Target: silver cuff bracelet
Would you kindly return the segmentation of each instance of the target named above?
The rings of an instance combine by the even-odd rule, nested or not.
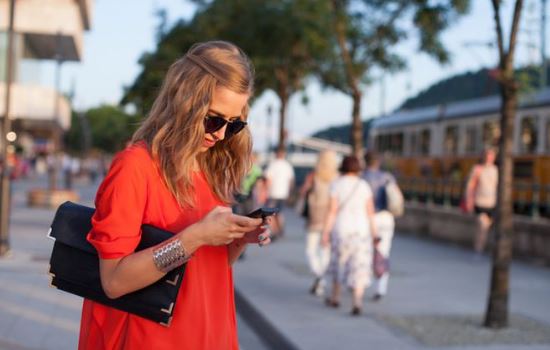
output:
[[[157,248],[153,249],[153,260],[158,270],[165,273],[169,272],[175,268],[180,266],[187,262],[191,257],[185,250],[180,240],[181,239],[173,239],[163,244]]]

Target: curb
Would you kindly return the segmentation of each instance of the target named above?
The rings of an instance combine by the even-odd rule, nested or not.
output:
[[[256,309],[236,287],[235,289],[235,299],[237,311],[240,315],[261,339],[270,349],[277,350],[299,350],[299,348],[289,339],[282,334],[264,315]]]

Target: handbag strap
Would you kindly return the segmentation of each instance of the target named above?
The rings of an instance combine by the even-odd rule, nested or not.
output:
[[[338,209],[338,214],[349,202],[349,201],[353,195],[358,186],[359,186],[361,179],[359,178],[356,182],[354,186],[346,198],[342,202],[339,206]]]

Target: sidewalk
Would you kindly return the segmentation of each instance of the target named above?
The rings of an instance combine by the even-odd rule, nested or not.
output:
[[[21,181],[13,182],[10,234],[11,255],[0,260],[0,349],[11,350],[44,349],[76,349],[77,347],[82,299],[49,286],[48,265],[53,242],[46,235],[55,210],[31,208],[26,207],[26,191],[35,187],[44,188],[48,187],[44,178],[36,181]],[[90,205],[93,191],[92,186],[79,186],[78,191],[83,199],[82,203]]]
[[[335,310],[326,308],[319,299],[306,293],[312,281],[305,261],[302,222],[291,212],[287,212],[288,235],[266,248],[251,246],[244,260],[237,263],[234,272],[239,311],[269,342],[272,348],[283,349],[287,348],[310,349],[479,349],[534,350],[550,349],[550,301],[550,270],[520,263],[514,264],[511,280],[511,294],[512,330],[500,332],[497,342],[490,340],[495,337],[493,332],[486,331],[485,338],[479,338],[479,330],[461,316],[481,318],[485,306],[489,276],[489,260],[473,261],[470,252],[442,244],[400,236],[396,238],[392,258],[392,274],[389,296],[379,304],[365,303],[365,315],[358,318],[349,317],[349,298],[342,299],[342,308]],[[0,349],[9,350],[49,349],[53,350],[76,349],[82,299],[49,287],[47,268],[52,242],[46,238],[46,232],[54,214],[53,210],[27,208],[25,202],[26,191],[31,187],[46,187],[46,182],[20,182],[14,183],[11,229],[12,256],[0,260]],[[76,184],[84,204],[91,205],[96,186]],[[540,345],[505,345],[526,337]],[[473,341],[494,345],[484,347],[471,345]],[[449,341],[460,344],[451,347]],[[515,330],[518,323],[523,330]],[[448,332],[443,338],[441,332]],[[254,348],[246,345],[246,350]]]
[[[379,303],[370,302],[372,291],[368,291],[363,315],[358,318],[350,316],[351,303],[349,293],[345,293],[339,309],[328,309],[319,298],[308,294],[312,279],[305,261],[303,223],[292,211],[284,211],[287,222],[287,235],[269,247],[260,248],[254,245],[248,251],[245,259],[234,267],[236,288],[259,314],[254,316],[274,326],[285,340],[296,348],[304,350],[339,349],[478,349],[482,348],[516,350],[550,349],[550,269],[514,262],[511,274],[511,329],[495,332],[479,328],[485,310],[490,276],[490,258],[475,259],[470,251],[445,244],[398,235],[394,240],[391,261],[392,272],[388,296]]]

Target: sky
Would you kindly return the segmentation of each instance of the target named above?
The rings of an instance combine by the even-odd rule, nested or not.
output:
[[[95,0],[92,19],[92,28],[84,35],[84,52],[81,63],[64,63],[62,70],[62,92],[74,90],[74,108],[81,110],[104,104],[117,104],[122,96],[124,87],[130,85],[141,70],[138,60],[143,53],[153,51],[156,45],[155,32],[158,20],[153,13],[162,7],[167,10],[170,25],[180,18],[191,18],[195,7],[186,0]],[[438,81],[456,74],[496,65],[497,61],[496,49],[487,47],[487,43],[494,42],[494,26],[491,0],[472,0],[471,12],[462,18],[443,34],[443,40],[451,54],[452,63],[442,66],[426,55],[418,52],[414,33],[411,33],[411,40],[399,46],[399,51],[408,58],[408,68],[400,73],[384,76],[382,85],[381,79],[363,89],[362,114],[364,119],[390,112],[400,105],[405,99],[416,94]],[[339,92],[323,89],[313,80],[305,90],[310,103],[302,105],[302,94],[297,94],[291,99],[288,111],[288,133],[293,140],[330,126],[346,124],[351,121],[352,100]],[[275,144],[278,127],[278,100],[273,93],[267,92],[254,102],[249,118],[256,150],[263,150],[270,142]],[[518,65],[540,62],[540,0],[526,0],[520,30],[516,61]],[[53,85],[55,74],[54,63],[42,63],[41,73],[43,83]],[[509,28],[512,1],[506,1],[502,15],[505,31]],[[266,113],[271,105],[272,117]]]

